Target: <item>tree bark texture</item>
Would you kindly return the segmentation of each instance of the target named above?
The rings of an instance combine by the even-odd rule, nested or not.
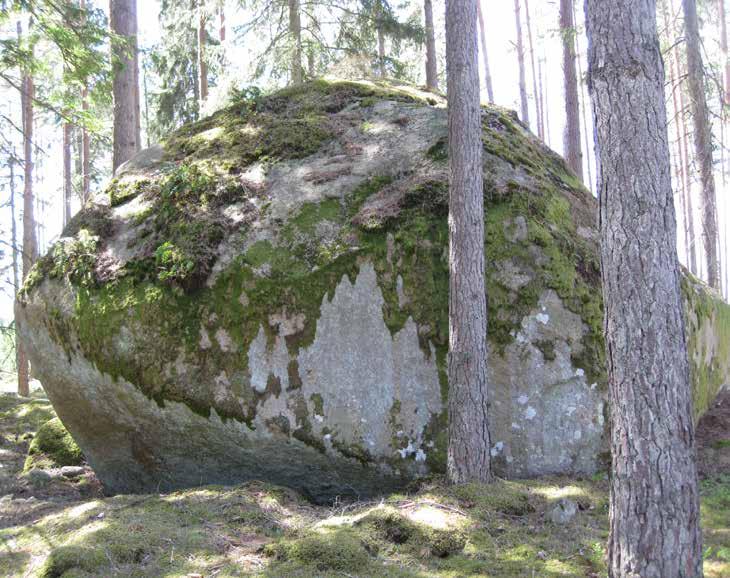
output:
[[[663,66],[657,33],[655,0],[586,0],[586,15],[589,44],[589,74],[596,133],[599,186],[602,271],[611,428],[612,469],[608,574],[613,577],[692,578],[702,575],[701,537],[689,372],[676,245],[676,219],[671,186]]]
[[[140,148],[140,135],[139,118],[140,114],[137,63],[137,25],[136,0],[110,0],[110,24],[112,31],[123,38],[124,42],[113,42],[112,53],[114,70],[113,81],[114,118],[113,135],[113,171],[133,156]]]
[[[715,185],[713,169],[711,128],[705,90],[703,65],[702,61],[698,21],[695,0],[682,0],[685,19],[685,38],[687,54],[687,76],[694,131],[695,156],[700,169],[701,193],[701,215],[703,240],[707,272],[707,281],[710,286],[719,290],[718,240]]]
[[[477,11],[476,2],[468,0],[446,0],[446,41],[450,176],[449,237],[450,288],[449,301],[449,354],[448,367],[449,389],[448,405],[449,421],[449,439],[447,455],[447,474],[452,483],[475,481],[487,482],[491,480],[490,439],[488,424],[488,396],[486,336],[487,320],[484,251],[484,216],[482,178],[482,151],[478,64],[478,50],[476,30]]]
[[[486,37],[486,32],[484,20],[481,8],[481,3],[479,0],[477,3],[480,37],[482,51],[485,80],[489,102],[494,104],[494,95],[491,75],[488,55]]]
[[[23,70],[21,84],[21,100],[24,158],[23,226],[22,269],[22,280],[26,278],[37,257],[38,251],[37,247],[36,226],[34,213],[35,205],[33,186],[33,147],[34,121],[33,102],[35,94],[33,77]],[[22,396],[28,396],[30,392],[29,383],[29,362],[21,341],[16,342],[18,365],[18,393]],[[22,34],[20,22],[18,23],[18,36]]]
[[[529,109],[526,85],[526,75],[524,57],[524,48],[521,19],[521,9],[520,0],[514,0],[515,10],[516,27],[517,43],[516,41],[519,73],[519,86],[521,110],[521,119],[524,124],[529,126],[530,122],[529,117]]]
[[[90,195],[90,136],[88,131],[84,125],[82,131],[82,190],[81,204],[84,208],[88,202]],[[88,85],[85,83],[82,89],[82,110],[85,114],[89,111],[88,92]],[[82,10],[86,10],[86,0],[80,0],[79,5]]]
[[[201,7],[201,12],[199,16],[198,27],[198,56],[199,90],[200,92],[199,99],[201,103],[207,99],[209,90],[208,85],[208,68],[206,60],[206,52],[205,48],[206,42],[206,19]]]
[[[291,68],[291,83],[296,85],[302,83],[303,79],[302,64],[301,18],[299,0],[289,0],[289,29],[292,45]]]
[[[426,39],[426,83],[428,88],[432,90],[438,90],[438,79],[437,58],[435,36],[433,18],[432,0],[424,0],[424,15]]]
[[[532,29],[529,6],[529,0],[525,0],[525,14],[528,33],[528,38],[533,88],[533,93],[535,101],[536,119],[538,134],[539,139],[544,141],[544,126],[542,118],[541,102],[539,97],[539,93],[537,77],[537,71],[535,63],[535,53],[534,49]]]
[[[573,0],[560,0],[560,31],[562,40],[566,123],[564,134],[564,152],[567,164],[583,182],[583,160],[581,146],[579,102],[576,65],[575,34],[575,28],[573,16]]]
[[[72,164],[71,153],[72,127],[71,123],[65,122],[63,125],[63,214],[63,227],[67,225],[71,218],[72,190]]]

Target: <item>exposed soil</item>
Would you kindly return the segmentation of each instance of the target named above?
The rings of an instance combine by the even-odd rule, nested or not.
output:
[[[709,410],[701,419],[698,425],[696,433],[698,460],[698,468],[700,477],[704,479],[717,477],[723,475],[730,475],[730,389],[725,388],[718,396]]]

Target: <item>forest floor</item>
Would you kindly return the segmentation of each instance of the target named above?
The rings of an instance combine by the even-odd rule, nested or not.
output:
[[[267,577],[443,577],[488,576],[504,577],[605,576],[605,542],[608,531],[608,485],[604,474],[588,479],[555,478],[526,481],[500,481],[488,486],[470,485],[454,488],[432,479],[410,493],[387,496],[371,502],[314,506],[290,490],[258,482],[231,487],[208,486],[167,494],[102,497],[101,486],[87,467],[80,477],[69,479],[52,469],[47,479],[37,480],[21,473],[29,441],[40,425],[54,416],[50,403],[39,397],[24,399],[0,394],[0,576],[83,577],[220,577],[257,575]],[[723,393],[698,427],[706,577],[730,577],[730,392]],[[575,516],[565,523],[553,523],[551,515],[569,510],[577,505]]]

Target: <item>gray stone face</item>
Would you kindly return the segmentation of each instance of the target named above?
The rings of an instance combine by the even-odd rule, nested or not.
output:
[[[102,197],[84,217],[97,245],[76,251],[82,233],[71,233],[43,261],[19,308],[20,328],[33,366],[56,410],[108,492],[148,492],[204,484],[261,479],[295,487],[319,502],[339,496],[362,497],[402,486],[417,477],[444,471],[447,427],[448,270],[446,115],[441,100],[434,106],[397,97],[360,95],[345,85],[347,99],[322,116],[335,135],[308,157],[246,164],[204,191],[182,190],[203,208],[188,214],[189,206],[163,206],[160,191],[193,159],[170,160],[160,148],[139,155],[120,171],[117,184],[144,188],[113,206]],[[596,472],[605,448],[605,374],[601,358],[601,309],[593,198],[572,183],[563,163],[501,110],[483,110],[489,324],[488,371],[492,447],[486,449],[499,476],[518,477]],[[720,360],[730,340],[722,329],[727,311],[699,285],[692,282],[686,293],[697,399],[709,399],[728,375],[728,364]],[[203,220],[192,241],[196,250],[211,223],[226,223],[208,251],[212,260],[195,284],[159,278],[158,248],[197,219]],[[162,209],[182,211],[172,230],[156,219]],[[232,180],[235,193],[217,206],[212,201]],[[92,266],[77,253],[95,258]]]

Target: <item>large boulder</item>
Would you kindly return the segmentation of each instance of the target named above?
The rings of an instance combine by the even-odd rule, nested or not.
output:
[[[62,420],[110,492],[135,492],[260,478],[295,487],[317,500],[368,494],[399,486],[415,477],[445,470],[448,327],[447,117],[443,98],[401,86],[318,81],[255,100],[242,100],[207,119],[182,128],[160,146],[143,152],[122,168],[104,195],[72,221],[63,237],[37,265],[21,295],[20,328],[35,370]],[[559,158],[530,134],[510,112],[483,108],[486,251],[488,267],[490,407],[493,447],[487,448],[500,476],[595,472],[606,457],[606,392],[595,202]],[[697,408],[705,408],[728,375],[728,308],[695,279],[684,280]]]

